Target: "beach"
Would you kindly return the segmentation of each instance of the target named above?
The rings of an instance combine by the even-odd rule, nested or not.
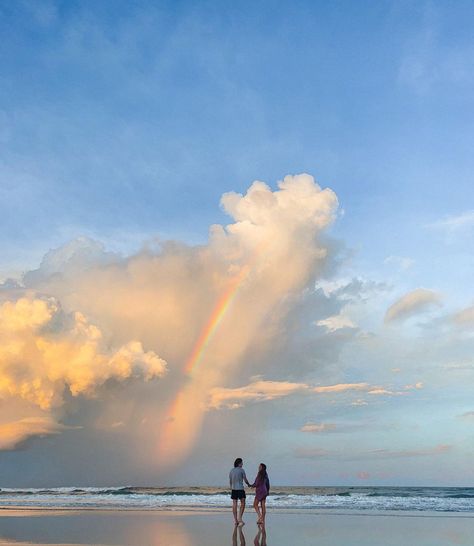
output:
[[[245,518],[246,524],[241,531],[234,528],[230,511],[170,510],[70,510],[18,509],[0,509],[0,544],[72,545],[161,546],[181,546],[264,545],[262,534],[258,535],[258,529],[253,511],[248,511]],[[400,512],[379,513],[328,511],[275,511],[268,513],[266,528],[266,546],[310,546],[394,546],[411,545],[424,546],[471,545],[474,534],[474,518],[472,514],[463,514]]]

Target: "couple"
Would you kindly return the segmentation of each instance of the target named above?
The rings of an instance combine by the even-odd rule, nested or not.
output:
[[[258,517],[257,524],[265,525],[266,505],[266,497],[269,495],[270,485],[268,476],[265,463],[260,463],[257,475],[253,484],[250,484],[243,468],[243,462],[242,458],[237,458],[234,463],[234,467],[229,474],[229,478],[231,491],[231,498],[233,501],[233,512],[235,525],[241,526],[244,525],[242,518],[245,508],[245,502],[246,496],[243,484],[244,480],[248,487],[255,487],[255,497],[253,505]],[[240,509],[238,514],[237,504],[240,499]]]

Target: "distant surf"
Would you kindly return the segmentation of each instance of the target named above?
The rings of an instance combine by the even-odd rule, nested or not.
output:
[[[50,488],[0,489],[0,508],[14,507],[59,509],[64,508],[137,509],[155,510],[164,509],[220,509],[229,506],[229,490],[218,487],[175,487],[169,488],[128,486],[126,487],[72,487]],[[474,512],[474,488],[400,487],[274,487],[267,502],[270,509],[327,509],[399,511]],[[253,496],[251,491],[248,491],[249,496]]]

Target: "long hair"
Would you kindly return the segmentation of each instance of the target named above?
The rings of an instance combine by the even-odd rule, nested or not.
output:
[[[257,476],[263,480],[263,479],[267,478],[267,468],[266,464],[262,463],[260,463],[260,465],[262,468],[258,471],[258,475]]]
[[[240,458],[236,458],[234,462],[234,468],[238,467],[243,461],[242,458],[238,457]]]

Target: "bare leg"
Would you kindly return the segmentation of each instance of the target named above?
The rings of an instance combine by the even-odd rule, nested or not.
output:
[[[238,523],[237,510],[237,500],[233,500],[233,512],[235,525],[239,524]]]
[[[261,502],[262,523],[265,524],[266,508],[266,499],[263,499]]]
[[[245,499],[241,499],[240,502],[240,509],[238,522],[243,523],[242,517],[245,510],[245,506],[246,502]]]
[[[240,546],[246,546],[246,542],[245,537],[243,533],[242,527],[238,527],[240,543]]]
[[[260,522],[262,518],[259,507],[259,503],[256,497],[255,497],[254,501],[253,506],[257,514],[257,523],[259,523]]]

